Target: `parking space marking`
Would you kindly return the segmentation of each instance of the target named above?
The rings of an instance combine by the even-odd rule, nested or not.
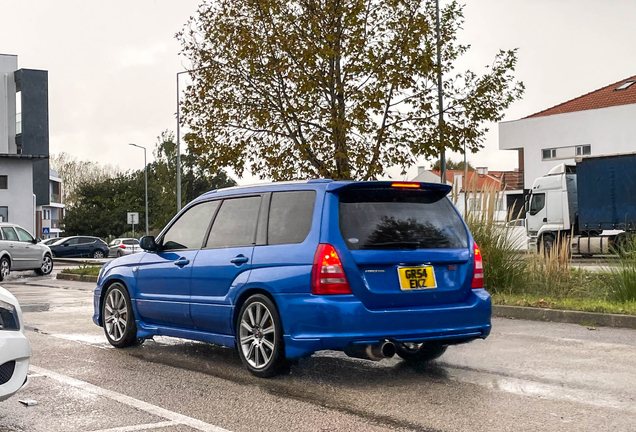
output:
[[[157,423],[136,425],[132,426],[128,426],[92,431],[90,432],[130,432],[167,427],[180,425],[180,423],[173,421],[167,421],[165,422],[161,422]]]
[[[94,394],[108,398],[115,401],[146,412],[195,429],[205,432],[231,432],[225,429],[179,413],[165,409],[120,393],[99,387],[89,383],[42,368],[31,364],[30,371],[40,374],[64,384],[72,386]]]

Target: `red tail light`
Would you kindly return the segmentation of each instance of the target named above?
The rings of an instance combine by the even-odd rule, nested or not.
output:
[[[477,244],[474,242],[474,273],[471,288],[474,289],[484,288],[483,279],[484,275],[483,274],[483,262],[481,252]]]
[[[120,248],[125,249],[126,249],[126,246],[122,244],[121,246],[120,244]]]
[[[352,294],[351,290],[345,274],[339,257],[333,246],[329,244],[319,244],[314,259],[312,274],[312,294],[320,295]]]

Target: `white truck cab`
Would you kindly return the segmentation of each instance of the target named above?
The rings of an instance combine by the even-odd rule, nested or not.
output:
[[[576,165],[563,163],[556,166],[546,175],[535,180],[532,188],[526,215],[526,224],[530,250],[537,247],[538,241],[542,242],[544,247],[550,249],[560,233],[569,232],[575,223],[577,211],[577,194]]]

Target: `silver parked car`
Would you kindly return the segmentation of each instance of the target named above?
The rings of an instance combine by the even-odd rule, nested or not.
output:
[[[132,238],[120,238],[112,241],[109,245],[109,256],[114,256],[119,257],[143,251],[139,245],[139,240]]]
[[[40,275],[46,275],[50,274],[53,268],[52,256],[49,247],[40,243],[40,239],[34,239],[32,235],[26,230],[18,225],[11,223],[0,223],[0,281],[7,277],[11,271],[34,270]]]

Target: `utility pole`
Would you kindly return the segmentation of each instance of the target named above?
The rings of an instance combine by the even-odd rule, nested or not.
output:
[[[444,134],[442,129],[443,125],[443,100],[442,77],[441,52],[440,16],[439,0],[436,0],[436,23],[437,45],[437,56],[438,78],[438,94],[439,116],[439,133],[440,155],[440,180],[444,185],[446,182],[446,166],[445,155]]]
[[[142,146],[136,144],[130,143],[129,145],[140,148],[144,150],[144,156],[145,178],[145,214],[146,232],[146,236],[150,235],[149,234],[148,211],[148,190],[147,171],[146,148]],[[134,223],[133,225],[133,237],[134,235]]]

